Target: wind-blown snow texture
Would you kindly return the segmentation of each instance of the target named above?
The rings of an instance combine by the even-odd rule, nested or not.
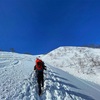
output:
[[[4,52],[0,52],[0,100],[99,100],[100,96],[100,86],[83,80],[73,76],[64,71],[53,67],[53,66],[46,64],[47,68],[47,71],[44,72],[45,79],[44,88],[43,94],[39,97],[37,93],[38,89],[37,88],[37,84],[36,80],[35,73],[33,70],[33,68],[35,64],[35,60],[37,56],[33,56],[21,54]]]
[[[100,85],[100,49],[95,49],[84,47],[60,47],[52,51],[43,57],[41,58],[45,61],[51,65],[61,69],[68,72],[69,73],[73,75],[89,81],[91,81]]]

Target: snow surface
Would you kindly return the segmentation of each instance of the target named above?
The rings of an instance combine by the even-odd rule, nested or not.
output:
[[[64,47],[60,47],[54,50],[42,57],[43,60],[49,64],[56,67],[68,72],[69,73],[80,78],[93,82],[100,85],[100,49],[96,49],[84,47],[70,47],[66,46]]]
[[[33,68],[35,64],[35,60],[37,56],[34,56],[22,54],[12,53],[4,52],[0,52],[0,100],[99,100],[100,98],[100,87],[99,85],[88,82],[79,78],[75,77],[60,69],[58,69],[48,64],[46,64],[47,68],[47,71],[44,72],[45,83],[44,84],[44,90],[42,95],[40,97],[37,92],[38,90],[35,74],[35,73],[33,70]]]

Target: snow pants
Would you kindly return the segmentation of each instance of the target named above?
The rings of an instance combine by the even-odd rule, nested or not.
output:
[[[41,86],[44,87],[44,81],[43,72],[41,72],[37,74],[37,80],[38,84],[39,94],[41,94]]]

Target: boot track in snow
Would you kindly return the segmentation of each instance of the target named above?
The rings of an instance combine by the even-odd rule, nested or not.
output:
[[[71,92],[72,88],[74,88],[79,89],[73,85],[67,83],[67,85],[63,82],[60,80],[64,79],[65,81],[69,81],[68,80],[63,78],[58,75],[59,74],[55,72],[51,69],[53,68],[48,67],[48,69],[45,73],[44,78],[44,90],[43,92],[39,97],[38,92],[38,87],[37,82],[35,77],[35,73],[34,72],[32,73],[31,74],[28,79],[24,80],[23,89],[20,94],[22,95],[19,96],[19,100],[21,99],[22,100],[95,100],[85,95],[79,94],[81,93],[76,93],[72,91]]]

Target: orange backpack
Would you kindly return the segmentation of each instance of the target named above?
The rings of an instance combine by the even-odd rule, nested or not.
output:
[[[37,59],[36,60],[36,69],[39,71],[43,70],[42,61],[43,60]]]

